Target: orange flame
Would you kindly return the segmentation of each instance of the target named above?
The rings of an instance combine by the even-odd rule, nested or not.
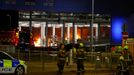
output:
[[[36,47],[40,47],[41,45],[41,38],[36,38],[38,39],[34,41],[35,48]]]

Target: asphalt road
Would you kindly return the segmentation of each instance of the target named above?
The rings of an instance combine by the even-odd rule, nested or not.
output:
[[[30,62],[26,63],[28,64],[28,73],[25,75],[59,75],[57,71],[58,69],[56,63],[57,62],[43,62],[45,63],[39,62]],[[94,64],[92,64],[86,63],[85,66],[85,73],[83,74],[79,74],[82,75],[110,75],[114,74],[114,71],[111,70],[107,68],[99,68],[96,70],[95,71]],[[67,66],[65,65],[63,74],[61,75],[77,75],[76,68],[76,64],[71,65]]]
[[[41,72],[37,73],[30,73],[26,75],[59,75],[61,74],[53,73],[44,73],[46,72],[42,73],[44,72]],[[82,74],[79,75],[114,75],[116,74],[106,73],[86,73]],[[79,74],[73,73],[64,73],[61,75],[77,75]]]

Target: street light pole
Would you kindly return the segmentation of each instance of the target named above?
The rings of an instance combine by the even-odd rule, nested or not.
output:
[[[92,13],[91,26],[91,48],[93,52],[93,30],[94,18],[94,0],[92,0]]]
[[[91,38],[90,37],[91,42],[90,45],[92,58],[91,59],[93,62],[91,63],[94,63],[94,57],[93,58],[94,54],[93,43],[93,30],[94,18],[94,0],[92,0],[92,15],[91,13],[92,17],[91,22],[91,28],[90,26],[91,30],[90,29],[91,33],[91,36],[90,34]]]

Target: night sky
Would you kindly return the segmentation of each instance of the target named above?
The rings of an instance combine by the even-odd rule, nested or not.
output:
[[[15,4],[13,4],[10,2],[9,3],[8,5],[5,1],[11,1],[11,0],[0,0],[0,8],[3,9],[7,9],[28,10],[43,10],[55,12],[80,12],[87,13],[85,12],[91,13],[92,0],[12,0],[15,1],[17,2]],[[95,2],[95,13],[100,13],[115,14],[128,15],[133,12],[134,12],[133,8],[134,10],[133,0],[94,0]],[[26,5],[26,2],[31,2],[35,4],[32,5]],[[51,4],[53,5],[50,5]]]
[[[91,13],[92,9],[92,0],[0,0],[0,9],[4,9],[17,10],[41,10],[51,12],[66,12],[83,13]],[[134,33],[133,29],[134,27],[134,20],[133,22],[134,17],[133,12],[134,14],[134,4],[133,0],[94,0],[95,2],[95,13],[104,14],[108,14],[112,16],[111,18],[118,16],[120,16],[125,19],[127,24],[128,24],[128,31],[130,35],[130,37],[134,37],[133,35]],[[12,2],[7,3],[4,1],[16,1],[15,4],[12,4]],[[28,3],[29,4],[29,2],[32,2],[32,5],[28,5],[27,6],[27,1]],[[8,18],[7,16],[6,18]]]

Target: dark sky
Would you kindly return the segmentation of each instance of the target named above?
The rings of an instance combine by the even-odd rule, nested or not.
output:
[[[5,2],[3,2],[7,0],[0,0],[0,8],[9,9],[25,10],[44,10],[48,11],[61,12],[85,12],[83,13],[87,12],[91,13],[91,6],[92,6],[91,4],[92,0],[16,0],[16,4],[14,5],[9,4],[5,4]],[[128,14],[134,12],[134,9],[133,0],[94,0],[95,2],[95,13],[109,13],[116,14],[114,13],[123,14]],[[25,5],[25,1],[30,1],[35,2],[35,5],[33,6],[29,6]],[[48,6],[44,6],[43,4],[44,2],[48,2],[49,3],[53,2],[55,4],[52,7]]]
[[[127,21],[127,26],[128,24],[127,31],[129,32],[129,36],[130,38],[134,38],[134,14],[133,14],[126,19]]]
[[[95,2],[95,13],[111,13],[116,14],[114,13],[121,14],[128,14],[133,12],[134,8],[133,1],[131,0],[94,0]],[[92,0],[54,0],[56,1],[55,6],[55,10],[58,11],[77,11],[75,12],[79,11],[78,12],[82,11],[91,12],[91,8],[92,4],[91,5]]]

